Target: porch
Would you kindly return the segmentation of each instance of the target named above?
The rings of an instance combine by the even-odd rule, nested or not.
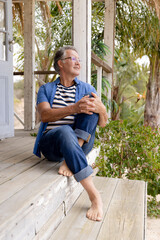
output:
[[[89,221],[85,216],[86,211],[90,205],[87,197],[80,184],[75,181],[73,177],[69,178],[57,174],[59,164],[50,162],[45,159],[39,159],[32,154],[32,151],[35,138],[29,134],[34,132],[28,132],[21,130],[15,130],[15,137],[0,141],[0,234],[0,239],[3,240],[15,239],[13,240],[36,239],[44,240],[55,239],[53,240],[62,239],[93,239],[111,239],[140,240],[145,239],[146,217],[146,184],[142,181],[133,181],[118,179],[114,179],[94,177],[95,183],[101,193],[104,204],[104,218],[101,223]],[[99,149],[94,149],[88,156],[88,161],[91,165],[99,153]]]

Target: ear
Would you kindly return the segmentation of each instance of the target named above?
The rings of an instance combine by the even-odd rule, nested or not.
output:
[[[63,63],[62,60],[58,60],[58,62],[57,63],[60,69],[63,67]]]

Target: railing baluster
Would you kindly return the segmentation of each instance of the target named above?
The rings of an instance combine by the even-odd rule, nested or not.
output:
[[[97,91],[98,95],[100,98],[101,100],[101,96],[102,82],[102,67],[98,67],[97,65],[96,69],[97,67]]]

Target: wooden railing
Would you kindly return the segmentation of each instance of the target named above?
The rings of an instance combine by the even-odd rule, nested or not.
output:
[[[93,52],[91,54],[91,59],[92,63],[96,65],[97,67],[97,92],[99,97],[101,98],[102,82],[102,71],[105,71],[107,73],[112,73],[112,69],[106,62],[101,59]]]

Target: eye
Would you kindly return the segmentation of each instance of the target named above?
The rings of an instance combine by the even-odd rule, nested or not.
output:
[[[75,57],[71,57],[72,61],[79,62],[81,62],[81,60]]]
[[[72,61],[78,61],[78,59],[74,57],[72,57]]]

